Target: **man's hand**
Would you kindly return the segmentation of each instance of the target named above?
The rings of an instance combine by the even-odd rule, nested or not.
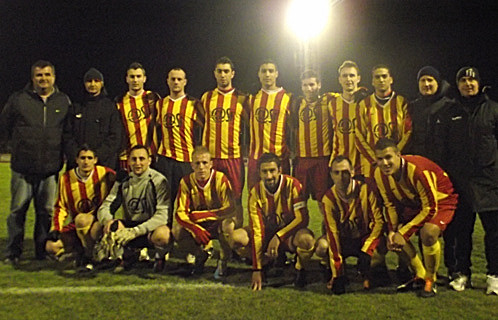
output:
[[[327,289],[331,290],[333,287],[334,282],[334,278],[332,275],[329,281],[328,281],[326,285]]]
[[[260,291],[262,288],[262,275],[261,271],[253,271],[252,276],[252,283],[251,287],[253,291]]]
[[[406,243],[406,241],[402,235],[398,232],[394,232],[390,231],[388,237],[388,243],[387,245],[389,250],[394,251],[401,251],[404,246]]]
[[[276,235],[274,235],[270,241],[267,249],[267,253],[266,253],[270,258],[275,259],[276,259],[278,255],[278,251],[280,243],[280,238]]]
[[[194,234],[194,238],[197,243],[205,245],[209,243],[211,234],[206,230],[200,226],[198,225],[194,225],[191,229]]]
[[[135,228],[123,228],[116,231],[116,243],[119,245],[123,246],[125,245],[132,240],[136,238],[138,234],[138,230]]]

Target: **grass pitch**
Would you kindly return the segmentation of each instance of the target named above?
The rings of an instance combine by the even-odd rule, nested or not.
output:
[[[185,278],[177,267],[183,261],[178,253],[168,263],[168,270],[161,274],[153,274],[149,265],[143,264],[128,272],[114,275],[109,269],[83,275],[75,273],[71,263],[40,262],[33,260],[32,232],[33,228],[33,212],[31,208],[27,218],[25,250],[21,264],[17,269],[0,263],[0,319],[220,319],[453,319],[498,319],[498,297],[484,295],[485,281],[485,265],[482,226],[477,221],[474,236],[473,269],[474,288],[460,293],[446,289],[444,285],[445,268],[440,269],[441,279],[437,297],[432,299],[422,299],[411,293],[396,294],[393,286],[365,292],[354,278],[354,268],[348,268],[352,279],[348,293],[341,296],[331,296],[326,289],[316,260],[310,277],[311,282],[305,290],[295,290],[292,284],[293,270],[290,266],[282,278],[269,280],[269,284],[260,292],[253,292],[249,289],[251,277],[250,266],[238,263],[230,264],[231,272],[225,283],[215,282],[212,276],[217,259],[208,260],[206,272],[200,279]],[[5,221],[9,212],[10,198],[9,186],[10,172],[7,163],[0,163],[0,247],[5,248],[7,234]],[[309,201],[312,230],[319,235],[321,219],[315,202]],[[388,262],[391,269],[395,267],[395,256],[388,253]]]

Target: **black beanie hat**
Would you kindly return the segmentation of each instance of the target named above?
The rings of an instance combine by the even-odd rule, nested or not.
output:
[[[419,81],[422,76],[427,75],[433,77],[439,85],[441,81],[441,79],[440,74],[438,70],[431,66],[423,66],[419,71],[417,75],[417,81]]]
[[[480,83],[481,81],[479,73],[477,69],[478,68],[467,66],[460,69],[459,69],[456,75],[456,79],[457,85],[461,78],[465,76],[467,77],[471,77],[478,81]]]
[[[98,70],[92,67],[85,73],[84,78],[84,82],[86,82],[93,79],[94,80],[99,80],[103,82],[104,80],[103,74]]]

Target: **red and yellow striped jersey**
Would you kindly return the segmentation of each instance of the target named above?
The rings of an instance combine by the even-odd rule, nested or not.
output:
[[[351,161],[355,170],[355,174],[361,174],[361,155],[357,149],[355,139],[356,141],[355,133],[357,125],[359,109],[359,104],[352,101],[347,101],[340,95],[333,97],[330,101],[330,106],[332,121],[334,128],[334,133],[332,147],[331,161],[339,155],[343,155],[349,158]]]
[[[167,157],[174,159],[180,162],[191,162],[191,155],[193,151],[195,143],[194,135],[197,127],[202,127],[203,121],[203,113],[200,101],[189,96],[185,95],[184,97],[174,100],[169,96],[162,99],[157,103],[157,108],[158,112],[157,119],[158,127],[160,127],[160,133],[161,139],[159,146],[158,154]]]
[[[367,97],[359,103],[359,111],[357,125],[355,132],[356,142],[357,147],[362,156],[362,171],[365,176],[371,176],[372,164],[375,160],[374,144],[381,138],[389,138],[397,142],[398,149],[402,151],[408,140],[411,132],[411,123],[407,108],[407,102],[405,98],[394,92],[392,96],[384,105],[380,105],[377,101],[374,93]]]
[[[248,202],[249,220],[252,233],[251,239],[252,245],[252,251],[253,269],[262,269],[263,245],[266,237],[272,237],[272,234],[266,236],[265,232],[269,230],[277,230],[276,234],[283,243],[291,236],[300,229],[307,227],[309,220],[308,210],[302,192],[302,187],[299,181],[293,177],[282,174],[280,178],[279,186],[273,195],[265,188],[263,180],[261,181],[252,188],[250,192]]]
[[[124,127],[127,140],[127,144],[126,148],[128,149],[136,145],[143,145],[149,148],[152,155],[155,155],[157,151],[156,138],[155,139],[156,132],[155,127],[156,111],[155,106],[160,97],[157,93],[149,91],[145,91],[139,96],[134,97],[127,93],[117,100],[116,104],[121,116]],[[126,150],[120,155],[120,160],[127,160]]]
[[[291,94],[286,92],[282,87],[278,90],[270,92],[262,89],[255,95],[251,95],[250,100],[250,151],[249,156],[256,161],[264,152],[271,152],[280,157],[284,157],[288,156],[290,152],[287,143],[287,138],[290,112]]]
[[[55,207],[52,225],[52,230],[62,231],[63,227],[72,221],[79,213],[88,213],[95,214],[98,209],[110,191],[115,181],[115,172],[109,168],[101,166],[95,166],[94,170],[88,179],[84,180],[77,174],[77,168],[68,171],[63,174],[59,181],[59,192]]]
[[[221,172],[212,169],[209,179],[203,185],[196,180],[194,172],[182,178],[176,200],[176,219],[179,224],[188,230],[190,226],[199,224],[205,221],[221,220],[227,218],[234,212],[233,196],[230,183],[225,175]]]
[[[330,264],[334,278],[338,276],[341,271],[343,260],[341,252],[341,241],[347,241],[351,239],[362,239],[363,243],[361,250],[371,256],[378,243],[382,232],[383,224],[383,218],[380,204],[373,186],[363,182],[353,180],[354,183],[352,192],[354,195],[350,201],[343,200],[339,195],[335,186],[328,190],[322,199],[325,226],[327,239],[329,243],[329,250]]]
[[[384,202],[387,212],[386,216],[388,227],[390,231],[397,231],[402,235],[408,234],[410,235],[433,217],[437,212],[439,206],[447,204],[450,205],[456,205],[457,201],[457,196],[454,192],[453,186],[447,174],[438,166],[433,162],[426,158],[419,156],[402,156],[401,165],[401,178],[398,182],[392,175],[388,176],[384,175],[378,167],[374,172],[374,178]],[[404,224],[399,227],[399,223]]]
[[[315,103],[308,103],[303,97],[297,100],[295,109],[293,110],[294,126],[297,130],[296,135],[296,155],[299,157],[319,157],[330,156],[332,148],[333,130],[332,122],[330,116],[329,102],[333,96],[329,94],[324,94]]]
[[[208,148],[213,158],[222,159],[226,159],[241,158],[240,136],[243,131],[243,127],[248,118],[248,100],[247,96],[235,89],[228,92],[223,92],[217,89],[204,93],[201,99],[205,115],[205,123],[203,133],[203,145]]]

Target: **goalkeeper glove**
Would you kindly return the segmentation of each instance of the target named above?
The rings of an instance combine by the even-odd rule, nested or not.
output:
[[[121,246],[125,245],[129,242],[134,239],[138,236],[138,230],[135,226],[134,228],[123,228],[116,231],[116,243]]]

